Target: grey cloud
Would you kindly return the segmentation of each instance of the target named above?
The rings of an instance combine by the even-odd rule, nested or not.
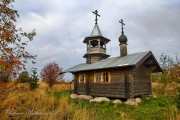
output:
[[[62,0],[54,0],[50,1],[42,0],[28,0],[30,1],[16,0],[14,7],[19,11],[20,15],[17,25],[22,27],[26,31],[30,31],[35,28],[37,33],[37,35],[32,43],[28,46],[28,50],[33,53],[38,55],[36,68],[37,67],[39,72],[45,64],[52,61],[56,62],[65,69],[86,61],[82,57],[86,50],[86,45],[82,43],[83,39],[91,34],[91,32],[94,26],[94,16],[91,12],[97,8],[101,16],[98,21],[101,30],[104,36],[112,40],[108,45],[108,53],[112,55],[112,57],[119,55],[119,45],[118,38],[121,33],[121,26],[118,21],[123,18],[125,23],[125,33],[128,38],[128,54],[152,50],[158,60],[161,53],[166,53],[170,55],[173,55],[180,52],[179,50],[180,44],[179,40],[180,36],[179,32],[180,30],[180,2],[177,0],[150,0],[146,1],[142,0],[97,0],[86,1],[82,0],[72,0],[68,1]],[[32,66],[28,65],[29,69]]]

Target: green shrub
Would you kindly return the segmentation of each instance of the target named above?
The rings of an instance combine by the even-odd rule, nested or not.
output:
[[[180,87],[176,88],[178,89],[178,94],[175,99],[175,102],[178,109],[180,109]]]
[[[33,72],[30,79],[30,87],[29,85],[30,89],[30,90],[34,90],[34,89],[38,88],[38,82],[37,84],[38,80],[38,76],[35,68],[34,70],[33,68],[32,72]]]
[[[30,82],[30,77],[28,72],[27,71],[23,71],[19,74],[18,81],[21,83],[26,83]]]

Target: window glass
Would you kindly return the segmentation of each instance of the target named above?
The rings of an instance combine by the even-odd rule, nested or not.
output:
[[[96,77],[95,75],[96,79],[96,82],[101,82],[101,74],[100,73],[96,73]]]
[[[104,72],[103,75],[103,82],[109,82],[109,76],[108,72]]]
[[[101,83],[106,82],[110,82],[110,73],[108,72],[98,72],[100,73],[95,73],[94,76],[94,82],[103,82]]]
[[[79,82],[82,83],[86,82],[85,81],[85,74],[80,74],[79,78]]]

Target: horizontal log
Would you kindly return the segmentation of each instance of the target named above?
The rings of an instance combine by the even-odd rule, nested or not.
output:
[[[121,98],[125,98],[125,95],[116,95],[110,94],[112,95],[106,94],[102,94],[90,93],[91,96],[96,96],[100,97],[100,96],[104,97],[108,97]]]
[[[134,96],[147,95],[151,94],[151,92],[143,92],[139,93],[134,93]]]
[[[149,89],[144,89],[140,90],[134,89],[134,92],[141,92],[152,91]]]
[[[116,88],[104,87],[98,88],[100,87],[93,87],[91,88],[90,89],[90,90],[101,91],[124,91],[126,89],[124,88]]]
[[[102,87],[103,86],[114,87],[118,86],[119,87],[126,85],[124,84],[89,84],[89,86],[95,86]]]
[[[115,95],[124,95],[126,93],[124,92],[109,91],[90,91],[90,93],[100,94],[104,94]]]
[[[142,92],[134,92],[134,95],[142,95],[148,94],[152,93],[148,91],[144,92],[146,91]]]
[[[77,89],[86,89],[86,87],[77,87]]]
[[[85,92],[87,90],[85,89],[77,89],[77,91],[81,91]]]
[[[122,91],[122,92],[117,91],[119,92],[113,91],[115,92],[102,91],[89,91],[90,93],[103,94],[112,94],[117,95],[121,94],[124,95],[126,93]]]
[[[110,82],[107,83],[112,84],[124,84],[126,82],[123,80],[112,80],[111,78]],[[93,81],[89,81],[89,84],[107,84],[104,82],[94,82],[94,79]]]
[[[125,86],[89,86],[89,88],[94,89],[121,89],[119,90],[124,89],[125,89]]]
[[[132,84],[135,86],[151,86],[151,84],[147,83],[143,83],[145,84],[142,83],[140,84]]]
[[[86,95],[86,92],[77,91],[77,94],[84,95]]]
[[[152,87],[147,85],[145,86],[141,86],[143,85],[139,86],[141,85],[137,86],[134,86],[134,88],[141,89],[147,88],[151,88]]]
[[[125,89],[88,89],[91,91],[99,91],[112,92],[125,92]]]

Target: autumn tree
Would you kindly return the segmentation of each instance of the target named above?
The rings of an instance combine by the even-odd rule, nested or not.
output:
[[[169,87],[167,86],[171,85],[171,94],[177,94],[177,87],[180,82],[180,61],[178,57],[178,55],[176,55],[175,59],[175,61],[173,57],[170,57],[170,56],[163,53],[162,55],[161,53],[160,59],[160,63],[162,70],[163,68],[163,73],[156,73],[152,74],[152,76],[151,77],[153,82],[156,82],[161,84],[162,85],[158,92],[160,94],[166,94]]]
[[[178,55],[176,55],[175,60],[171,57],[167,55],[163,54],[161,54],[160,59],[160,64],[163,70],[164,79],[162,80],[165,80],[167,82],[178,82],[180,79],[180,61],[178,57]]]
[[[15,24],[16,22],[17,17],[19,17],[18,11],[13,8],[12,3],[15,1],[13,0],[1,0],[0,3],[0,82],[6,82],[13,76],[11,75],[16,75],[16,73],[20,70],[25,69],[25,64],[26,64],[28,60],[30,60],[34,63],[36,63],[32,60],[36,58],[36,56],[32,55],[25,50],[26,47],[28,42],[33,40],[33,38],[36,34],[34,30],[30,33],[23,32],[22,28],[17,28]]]
[[[41,78],[48,83],[51,88],[54,83],[62,80],[64,75],[62,73],[61,75],[58,73],[62,72],[63,69],[62,68],[58,66],[59,65],[54,62],[50,62],[52,63],[47,63],[49,64],[45,65],[41,72]]]

